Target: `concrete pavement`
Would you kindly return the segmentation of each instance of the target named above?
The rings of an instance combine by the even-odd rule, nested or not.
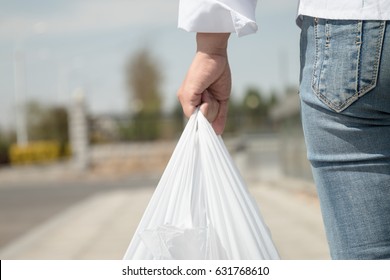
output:
[[[146,206],[153,192],[154,188],[137,188],[129,190],[113,190],[99,193],[80,202],[32,230],[5,247],[0,252],[0,259],[121,259],[131,239]],[[329,255],[322,223],[318,200],[301,186],[308,183],[278,178],[280,179],[257,183],[250,183],[250,190],[259,204],[262,214],[272,233],[277,247],[283,259],[328,259]]]

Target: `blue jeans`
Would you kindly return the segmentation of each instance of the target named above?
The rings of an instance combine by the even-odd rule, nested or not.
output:
[[[316,19],[311,17],[304,17],[301,35],[301,74],[300,89],[302,121],[309,160],[311,165],[320,200],[323,218],[332,259],[390,259],[390,22],[382,21],[357,21]]]

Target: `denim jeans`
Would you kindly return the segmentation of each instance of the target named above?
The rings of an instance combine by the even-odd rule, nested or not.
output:
[[[320,200],[321,208],[332,259],[390,259],[390,22],[382,21],[335,20],[317,19],[310,17],[304,17],[301,34],[301,71],[300,88],[302,123],[307,147],[307,153],[312,169]]]

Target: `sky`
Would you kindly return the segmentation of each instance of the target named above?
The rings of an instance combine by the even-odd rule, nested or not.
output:
[[[75,92],[81,88],[85,95],[90,114],[123,113],[129,110],[128,91],[125,85],[125,65],[129,58],[142,48],[148,48],[163,72],[164,81],[162,87],[165,111],[177,105],[176,92],[180,85],[195,52],[195,34],[177,29],[178,0],[0,0],[0,128],[11,128],[15,127],[18,104],[27,100],[36,100],[42,103],[69,106]],[[257,9],[257,21],[260,29],[256,34],[243,37],[231,36],[229,44],[229,55],[233,78],[233,98],[239,100],[248,87],[256,87],[265,92],[275,89],[279,91],[287,85],[297,85],[299,76],[299,29],[295,24],[297,0],[260,0]],[[20,94],[16,97],[15,77],[18,82]],[[15,54],[23,58],[15,60]]]

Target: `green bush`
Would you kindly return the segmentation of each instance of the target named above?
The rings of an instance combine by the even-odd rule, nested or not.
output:
[[[10,164],[8,163],[10,162],[9,155],[8,151],[10,145],[9,145],[8,141],[5,140],[0,137],[0,165]]]
[[[129,121],[129,123],[120,125],[120,134],[122,139],[128,141],[151,141],[155,140],[160,139],[161,133],[161,129],[162,117],[157,114],[139,114]]]

